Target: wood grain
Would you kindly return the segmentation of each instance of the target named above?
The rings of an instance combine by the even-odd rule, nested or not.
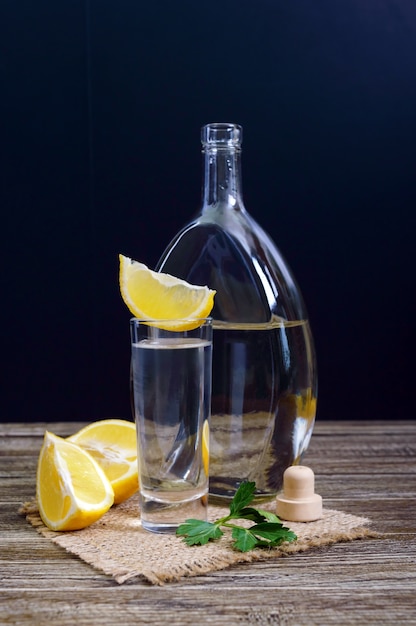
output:
[[[229,624],[303,626],[341,624],[416,624],[416,421],[396,422],[318,422],[304,463],[312,467],[316,476],[316,490],[324,497],[324,506],[371,518],[373,529],[383,534],[380,539],[342,543],[273,561],[233,567],[227,570],[156,588],[141,580],[120,585],[39,535],[17,512],[20,505],[34,496],[37,457],[45,428],[64,436],[77,431],[81,423],[27,424],[0,424],[0,624],[79,625],[150,624],[154,625]]]

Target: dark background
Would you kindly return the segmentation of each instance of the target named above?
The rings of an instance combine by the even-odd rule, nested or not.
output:
[[[233,121],[244,125],[243,177],[246,207],[275,240],[292,267],[302,289],[314,331],[319,367],[318,419],[415,418],[415,280],[414,241],[416,121],[416,2],[412,0],[229,0],[2,0],[0,7],[2,272],[0,420],[93,420],[113,416],[130,418],[128,383],[129,357],[128,313],[118,291],[118,256],[119,251],[153,267],[168,241],[199,207],[201,178],[199,126],[212,121]]]

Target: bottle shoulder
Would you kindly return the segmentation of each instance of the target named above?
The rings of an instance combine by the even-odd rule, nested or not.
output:
[[[206,284],[217,291],[213,313],[214,318],[227,321],[260,323],[267,322],[275,315],[288,320],[306,319],[307,315],[299,288],[288,265],[273,240],[246,211],[219,211],[213,212],[204,212],[178,232],[166,249],[157,265],[158,270],[170,273],[196,284]]]

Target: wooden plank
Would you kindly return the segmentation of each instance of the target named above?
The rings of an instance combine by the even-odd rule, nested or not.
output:
[[[226,624],[285,624],[299,626],[341,624],[414,624],[411,616],[414,611],[414,592],[391,588],[388,581],[376,593],[364,582],[359,589],[345,587],[341,589],[335,587],[325,591],[308,587],[302,590],[302,594],[294,596],[293,589],[282,587],[258,590],[243,585],[236,594],[236,581],[231,585],[220,588],[197,587],[184,589],[160,588],[152,590],[151,597],[142,590],[140,596],[134,588],[119,590],[105,588],[100,594],[96,588],[82,595],[69,591],[58,593],[53,589],[41,603],[36,592],[26,592],[23,598],[18,590],[8,593],[2,604],[3,614],[15,615],[13,624],[58,624],[64,626],[76,624],[114,624],[119,622],[125,624],[179,625],[208,624],[222,626]]]

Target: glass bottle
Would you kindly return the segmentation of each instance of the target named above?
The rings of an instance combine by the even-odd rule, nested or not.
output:
[[[242,480],[256,481],[257,500],[274,496],[281,489],[283,472],[289,465],[299,463],[309,443],[315,419],[317,391],[317,372],[313,340],[302,296],[291,271],[274,243],[243,206],[241,178],[241,150],[242,128],[237,124],[215,123],[202,127],[203,178],[202,209],[171,241],[158,263],[157,269],[177,276],[195,284],[206,285],[217,291],[212,314],[214,318],[212,400],[210,428],[210,493],[214,500],[232,498]]]

